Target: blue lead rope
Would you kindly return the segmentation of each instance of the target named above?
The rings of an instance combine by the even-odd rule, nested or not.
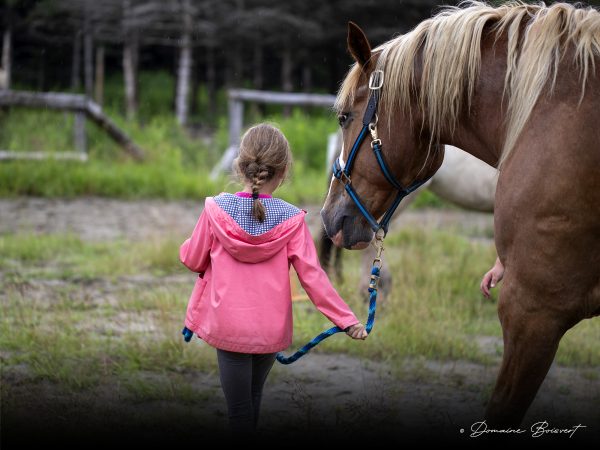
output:
[[[292,355],[286,358],[282,353],[278,353],[276,356],[277,361],[285,365],[291,364],[306,354],[314,347],[327,338],[335,334],[346,330],[344,330],[336,326],[325,331],[318,335]],[[370,333],[374,325],[376,308],[377,288],[377,279],[378,281],[381,267],[373,266],[371,273],[371,282],[369,286],[369,310],[367,322],[365,328],[368,334]]]
[[[282,364],[287,365],[293,363],[306,354],[314,347],[327,338],[339,332],[346,331],[336,326],[324,331],[318,335],[292,355],[286,358],[281,352],[276,355],[276,359]],[[369,308],[367,322],[365,328],[367,333],[370,333],[374,325],[376,308],[377,290],[377,285],[380,275],[380,267],[374,262],[371,272],[370,282],[368,290],[369,292]],[[193,332],[184,326],[182,333],[186,342],[190,342],[193,336]]]

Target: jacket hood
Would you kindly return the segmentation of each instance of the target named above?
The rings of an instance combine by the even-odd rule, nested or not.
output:
[[[230,255],[241,262],[250,263],[257,263],[269,259],[286,246],[295,233],[303,224],[306,211],[302,210],[297,214],[282,222],[261,235],[252,235],[242,229],[238,223],[214,201],[213,197],[207,197],[205,201],[205,208],[209,218],[212,230],[215,236]]]

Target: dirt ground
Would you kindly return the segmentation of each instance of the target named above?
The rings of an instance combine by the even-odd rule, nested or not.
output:
[[[488,366],[461,361],[444,362],[415,359],[396,364],[360,359],[341,354],[314,353],[290,366],[275,366],[265,389],[260,425],[266,434],[301,436],[308,432],[327,436],[330,429],[349,436],[362,433],[390,437],[400,443],[412,438],[455,440],[462,444],[478,443],[485,438],[469,438],[471,425],[481,420],[500,362],[498,355],[502,343],[490,337],[477,343],[494,358],[494,363]],[[126,201],[97,198],[55,199],[20,198],[0,200],[0,233],[31,231],[38,233],[72,232],[85,240],[102,241],[120,237],[137,240],[158,236],[179,238],[189,235],[202,208],[202,203],[190,201]],[[600,442],[600,371],[569,368],[555,366],[551,369],[523,423],[527,432],[513,438],[531,443]],[[406,211],[393,228],[417,225],[424,228],[443,229],[459,227],[472,238],[490,240],[494,222],[491,215],[453,210]],[[202,405],[187,406],[162,404],[151,406],[159,411],[177,411],[185,418],[187,408],[202,408],[205,425],[224,430],[226,413],[217,373],[189,374],[196,388],[207,393]],[[37,386],[41,391],[30,391],[19,383],[19,367],[2,370],[2,382],[11,384],[20,397],[48,395],[51,385]],[[539,439],[532,438],[530,427],[539,421],[547,421],[550,427],[565,428],[580,424],[588,428],[578,430],[571,439],[564,434],[547,433]],[[89,401],[95,404],[108,404],[119,396],[110,386],[99,386]],[[319,205],[305,205],[313,234],[320,230]],[[52,289],[52,283],[39,282],[31,288],[43,295]],[[128,404],[127,408],[134,414],[150,407],[143,404]],[[142,277],[125,277],[121,283],[149,283]],[[169,279],[169,283],[190,283],[190,277],[177,276]],[[54,393],[58,405],[67,393]],[[88,289],[100,289],[92,283]],[[23,417],[30,413],[22,410]]]
[[[92,197],[88,198],[82,197],[68,200],[33,198],[24,197],[16,199],[0,199],[0,233],[30,231],[40,233],[72,232],[85,240],[106,240],[122,237],[132,240],[137,240],[152,237],[186,236],[191,232],[203,207],[203,202],[188,201],[141,200],[129,201]],[[472,236],[490,239],[493,233],[493,218],[490,214],[457,210],[428,209],[406,211],[390,225],[391,230],[414,226],[441,229],[454,229],[458,227]],[[302,205],[307,212],[307,219],[314,236],[322,229],[319,213],[321,205]]]

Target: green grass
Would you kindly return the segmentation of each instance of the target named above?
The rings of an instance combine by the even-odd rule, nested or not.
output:
[[[455,208],[454,204],[446,200],[442,199],[432,192],[428,190],[422,190],[409,207],[409,208],[413,209],[428,208]]]
[[[150,242],[85,242],[72,235],[40,235],[21,233],[0,236],[1,301],[0,345],[8,365],[26,364],[35,379],[48,379],[81,390],[113,376],[127,381],[137,372],[169,373],[190,370],[214,370],[214,359],[208,348],[197,341],[190,345],[183,345],[179,332],[192,283],[168,282],[163,276],[188,273],[177,259],[178,239]],[[374,333],[364,342],[355,342],[342,335],[333,337],[317,348],[316,352],[342,352],[370,359],[389,361],[399,366],[407,356],[438,360],[465,360],[487,364],[496,363],[499,355],[484,353],[477,344],[478,337],[501,336],[495,302],[483,299],[477,290],[480,277],[494,259],[493,248],[450,233],[413,230],[391,234],[386,241],[385,265],[394,275],[394,289],[379,307]],[[561,343],[557,358],[559,364],[594,368],[600,364],[600,325],[593,321],[585,321],[567,334]],[[366,292],[357,292],[356,281],[368,275],[361,272],[357,253],[350,253],[345,257],[344,282],[338,284],[339,291],[361,318],[366,319]],[[294,349],[331,324],[309,302],[294,302],[295,328]],[[123,276],[147,274],[138,284],[121,281]],[[29,280],[46,281],[51,285],[30,284]],[[154,392],[150,381],[149,392]],[[142,395],[145,388],[135,394]]]
[[[158,276],[177,271],[182,266],[178,260],[177,243],[173,241],[159,241],[134,243],[126,241],[113,241],[109,243],[95,243],[85,242],[73,235],[38,235],[26,232],[14,235],[0,235],[0,270],[5,271],[5,276],[30,277],[49,279],[92,279],[102,277],[113,278],[118,276],[145,273]]]
[[[69,198],[84,196],[95,196],[130,199],[153,198],[180,199],[202,199],[207,196],[215,195],[223,191],[234,192],[242,186],[237,180],[221,178],[213,182],[208,176],[208,168],[193,169],[184,166],[174,167],[167,164],[152,163],[141,165],[129,162],[111,163],[100,161],[87,163],[46,161],[42,164],[35,162],[12,161],[0,163],[0,197],[36,196],[52,198],[56,197]],[[293,170],[293,174],[277,192],[278,196],[292,203],[317,203],[322,201],[326,192],[326,174],[313,171],[302,172],[297,164]]]
[[[209,178],[210,171],[226,146],[209,145],[193,140],[169,117],[157,117],[144,126],[129,124],[122,120],[121,124],[146,151],[148,160],[141,164],[133,162],[120,151],[111,141],[90,125],[90,160],[86,163],[70,161],[5,161],[0,163],[0,197],[24,196],[57,197],[73,197],[85,195],[132,199],[137,198],[197,199],[239,187],[239,183],[224,176],[214,181]],[[14,110],[7,114],[0,113],[0,148],[10,150],[73,151],[72,144],[65,136],[72,136],[72,118],[51,112]],[[311,151],[319,157],[322,146],[315,144],[314,140],[297,145],[298,151],[290,178],[278,194],[286,200],[294,203],[309,202],[320,202],[326,192],[328,177],[322,160],[319,170],[310,167],[310,157]],[[302,124],[295,127],[309,127],[312,119],[305,117]],[[325,142],[327,134],[319,134],[320,138]],[[315,123],[323,125],[323,121],[317,117]]]
[[[151,291],[141,288],[133,291],[126,289],[119,293],[118,300],[114,306],[100,295],[94,296],[84,292],[76,284],[54,290],[53,296],[28,297],[21,288],[5,282],[6,294],[2,300],[2,320],[0,324],[0,347],[3,351],[5,367],[26,363],[31,380],[50,380],[76,390],[91,388],[107,378],[116,378],[133,387],[132,377],[141,371],[178,373],[192,370],[211,371],[215,366],[209,347],[200,345],[185,345],[179,338],[181,315],[189,289],[180,287],[167,290],[159,288]],[[134,304],[138,302],[145,304],[142,314],[138,306],[132,307],[127,299]]]
[[[42,164],[34,162],[14,161],[0,164],[0,196],[6,197],[23,196],[58,197],[73,197],[90,195],[131,199],[140,198],[201,198],[214,192],[225,182],[214,182],[209,179],[207,172],[196,171],[185,168],[173,168],[166,164],[155,163],[142,165],[129,162],[113,163],[98,161],[90,163],[47,161]]]
[[[393,275],[394,289],[378,310],[374,333],[364,342],[353,344],[343,337],[333,337],[316,351],[341,351],[363,357],[387,360],[400,364],[405,357],[422,357],[439,360],[465,360],[486,364],[494,363],[501,353],[489,354],[483,351],[477,343],[479,337],[494,336],[501,342],[501,328],[497,317],[496,302],[484,299],[479,292],[480,278],[495,260],[493,246],[470,242],[467,238],[443,232],[411,230],[390,235],[386,241],[385,266]],[[597,321],[587,320],[578,325],[563,338],[556,359],[557,363],[569,366],[596,367],[600,365],[600,325]],[[339,291],[363,321],[367,319],[367,293],[356,291],[356,280],[368,276],[361,272],[357,254],[345,258],[345,283],[339,286]],[[295,303],[296,326],[293,346],[298,347],[328,325],[309,303]]]

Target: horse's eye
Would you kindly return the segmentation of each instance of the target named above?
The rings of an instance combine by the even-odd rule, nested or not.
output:
[[[343,126],[347,119],[348,119],[348,115],[346,114],[340,114],[338,117],[339,125],[342,126]]]

